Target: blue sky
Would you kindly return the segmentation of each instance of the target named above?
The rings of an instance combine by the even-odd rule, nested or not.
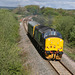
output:
[[[15,7],[19,5],[23,6],[30,5],[38,5],[42,7],[43,6],[48,7],[57,8],[70,9],[75,9],[75,0],[0,0],[0,6],[8,6]]]

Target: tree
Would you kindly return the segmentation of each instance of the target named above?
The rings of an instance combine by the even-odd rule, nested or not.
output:
[[[68,41],[69,39],[70,31],[71,31],[74,24],[74,18],[70,16],[57,16],[55,19],[53,24],[55,25],[57,30],[61,33],[64,39],[64,40]]]
[[[31,14],[35,15],[40,13],[40,7],[37,5],[29,5],[24,7],[26,8],[28,12],[33,13]]]
[[[44,16],[50,16],[55,15],[59,15],[59,14],[55,9],[47,7],[45,9],[44,7],[40,9],[43,9],[41,11]]]
[[[75,46],[75,25],[74,25],[71,32],[70,33],[70,39],[69,37],[70,44],[71,46]]]

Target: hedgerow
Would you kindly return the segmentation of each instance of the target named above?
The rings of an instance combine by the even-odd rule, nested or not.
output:
[[[21,60],[19,54],[19,50],[20,50],[17,45],[17,43],[19,36],[19,23],[18,22],[12,13],[7,10],[1,9],[0,10],[0,75],[25,75],[23,70]],[[27,72],[26,75],[28,74]]]

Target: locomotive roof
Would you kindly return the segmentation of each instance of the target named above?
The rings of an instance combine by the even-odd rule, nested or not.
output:
[[[32,21],[27,22],[32,26],[39,25],[40,25],[38,22]]]
[[[56,30],[52,28],[47,27],[49,26],[40,25],[35,27],[37,28],[35,29],[38,29],[41,33],[49,31],[49,30],[54,31]]]

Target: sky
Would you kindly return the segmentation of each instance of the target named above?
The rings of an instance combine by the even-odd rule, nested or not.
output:
[[[23,6],[30,5],[39,5],[41,7],[45,6],[46,7],[58,8],[69,9],[75,9],[75,0],[0,0],[0,6],[4,6],[15,7],[19,5]]]

